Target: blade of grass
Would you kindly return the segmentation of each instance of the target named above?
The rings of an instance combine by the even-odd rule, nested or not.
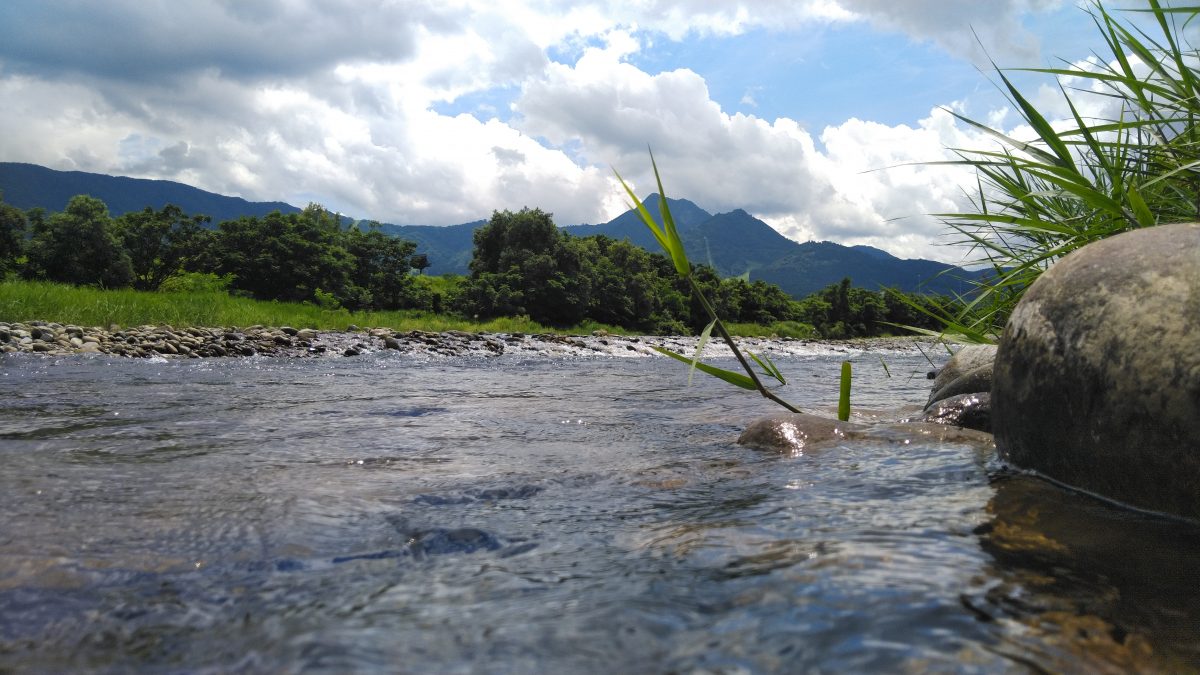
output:
[[[743,374],[723,369],[700,362],[695,362],[690,358],[660,346],[650,346],[653,350],[680,361],[724,381],[739,387],[750,390],[757,389],[755,382]]]
[[[850,413],[851,371],[851,361],[844,361],[841,366],[840,387],[838,409],[838,419],[841,421],[848,421]]]

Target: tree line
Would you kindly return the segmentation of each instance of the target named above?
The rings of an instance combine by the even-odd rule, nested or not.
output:
[[[489,222],[476,231],[469,276],[435,281],[419,276],[429,263],[412,242],[385,235],[376,223],[346,225],[341,217],[315,204],[293,214],[274,213],[225,221],[212,228],[208,217],[187,214],[173,205],[111,217],[103,201],[82,194],[71,199],[62,212],[49,214],[40,208],[23,211],[0,201],[0,278],[13,274],[26,279],[144,290],[173,290],[199,278],[235,294],[266,300],[307,302],[352,310],[421,310],[456,313],[481,319],[523,315],[548,326],[567,327],[591,321],[657,335],[697,333],[708,320],[665,256],[605,236],[577,237],[564,232],[540,209],[495,212]],[[739,278],[720,278],[710,267],[700,265],[695,274],[720,315],[728,321],[774,326],[789,334],[844,338],[901,332],[895,324],[934,328],[934,322],[918,308],[948,303],[946,298],[853,288],[849,278],[797,302],[773,284]]]

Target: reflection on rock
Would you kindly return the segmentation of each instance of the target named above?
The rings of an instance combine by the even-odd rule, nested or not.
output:
[[[757,420],[750,424],[740,436],[737,442],[742,445],[760,450],[775,451],[787,454],[799,455],[820,445],[826,445],[861,435],[863,426],[803,413],[788,413],[768,416]]]
[[[963,595],[963,604],[985,621],[1017,621],[1004,635],[1013,643],[1013,653],[1035,653],[1052,662],[1059,661],[1063,670],[1086,672],[1179,672],[1200,669],[1200,595],[1195,590],[1200,574],[1200,527],[1125,509],[1063,488],[1031,476],[1019,475],[1000,478],[987,508],[993,519],[978,530],[983,548],[995,558],[997,571],[980,591]]]

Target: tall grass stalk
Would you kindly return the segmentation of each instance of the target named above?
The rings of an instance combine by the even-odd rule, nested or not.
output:
[[[765,387],[747,358],[737,346],[730,332],[719,317],[694,276],[681,239],[676,228],[657,166],[651,152],[651,161],[658,189],[661,227],[623,178],[614,171],[638,215],[671,260],[678,274],[689,283],[693,296],[702,306],[711,321],[702,332],[694,357],[689,358],[662,347],[651,347],[659,352],[690,365],[689,382],[693,371],[697,369],[741,388],[758,391],[761,395],[792,412],[801,412],[797,408],[779,397]],[[700,356],[710,335],[714,330],[732,352],[746,374],[720,368],[700,362]],[[748,352],[752,360],[760,366],[763,374],[776,380],[781,384],[786,384],[782,374],[765,354],[760,357]]]
[[[1071,118],[1055,125],[997,69],[1002,88],[1034,136],[1023,140],[951,111],[958,120],[987,134],[998,143],[993,149],[953,149],[959,159],[947,163],[971,166],[977,174],[977,194],[969,212],[938,214],[993,273],[965,303],[962,311],[934,310],[945,326],[945,335],[967,342],[993,342],[1025,290],[1057,259],[1089,243],[1132,229],[1200,218],[1200,137],[1195,126],[1200,114],[1200,63],[1196,49],[1187,45],[1182,29],[1197,16],[1200,6],[1164,8],[1157,0],[1149,0],[1144,13],[1152,16],[1154,29],[1146,31],[1118,18],[1098,2],[1088,9],[1108,52],[1088,69],[1073,67],[1019,69],[1073,80],[1072,87],[1058,86]],[[1104,117],[1084,117],[1078,103],[1084,93],[1110,102],[1113,113]]]

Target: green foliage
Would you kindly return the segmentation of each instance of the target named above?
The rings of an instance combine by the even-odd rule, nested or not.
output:
[[[486,225],[476,230],[474,256],[470,266],[472,274],[462,291],[462,305],[465,313],[484,317],[526,314],[538,322],[559,326],[577,323],[585,318],[591,289],[588,278],[581,273],[583,265],[580,248],[569,243],[570,237],[556,227],[549,214],[538,209],[523,209],[519,212],[497,211]]]
[[[178,272],[165,279],[158,285],[157,291],[173,293],[226,293],[232,283],[232,275],[219,276],[215,274],[194,272]]]
[[[253,298],[296,302],[314,302],[317,288],[325,289],[340,298],[348,289],[353,262],[345,248],[339,245],[342,232],[337,218],[318,208],[310,207],[300,214],[272,213],[263,218],[247,217],[221,223],[216,245],[216,273],[233,275],[232,289],[246,292]]]
[[[841,365],[838,411],[837,416],[839,421],[848,421],[850,414],[850,402],[852,371],[851,361],[844,361]]]
[[[114,288],[127,286],[133,281],[133,270],[129,256],[115,235],[112,220],[104,203],[92,197],[79,195],[72,198],[63,212],[54,214],[49,219],[35,218],[31,225],[31,238],[26,247],[26,262],[21,272],[26,279],[40,279],[80,285],[95,285]]]
[[[169,324],[177,327],[196,326],[237,326],[264,325],[306,327],[328,330],[343,330],[349,325],[387,327],[401,331],[413,330],[540,334],[552,332],[549,328],[524,317],[502,317],[491,321],[479,322],[417,310],[351,312],[345,309],[324,309],[314,304],[260,301],[211,290],[189,290],[148,292],[129,289],[100,289],[37,281],[0,281],[0,321],[26,321],[35,319],[86,326]],[[586,333],[599,329],[620,332],[614,328],[589,323],[567,329],[573,333]]]
[[[369,231],[364,232],[357,228],[351,228],[343,234],[343,243],[353,262],[350,272],[348,288],[342,297],[342,303],[351,309],[383,309],[409,307],[429,307],[430,301],[424,286],[418,285],[412,278],[411,271],[415,266],[415,243],[388,236],[381,232],[377,223],[373,223]]]
[[[703,307],[710,320],[702,332],[695,356],[690,359],[663,348],[655,347],[656,351],[689,364],[692,369],[698,368],[708,374],[740,387],[757,391],[764,397],[793,412],[800,411],[776,395],[764,386],[724,325],[717,312],[707,298],[687,257],[670,212],[667,199],[656,164],[650,156],[658,188],[660,212],[660,220],[656,221],[626,183],[618,177],[644,223],[671,258],[679,278],[689,283],[693,299]],[[710,332],[715,329],[744,369],[745,375],[699,362],[699,358]],[[783,377],[773,365],[765,366],[762,361],[755,359],[766,372],[783,384]]]
[[[209,220],[204,216],[187,216],[178,206],[168,205],[158,212],[146,207],[143,211],[126,213],[115,220],[113,230],[131,259],[134,287],[141,290],[156,290],[164,280],[181,269],[194,269],[211,246],[212,232],[203,226]]]
[[[18,262],[23,254],[26,225],[26,218],[24,213],[19,209],[2,201],[2,195],[0,195],[0,281],[8,274],[17,269]]]
[[[840,283],[831,285],[799,302],[799,313],[801,320],[815,326],[818,334],[826,339],[845,339],[886,335],[899,326],[936,330],[941,324],[931,315],[935,310],[955,311],[961,306],[958,300],[946,297],[904,293],[896,289],[884,289],[876,291],[853,287],[850,278],[844,278]]]
[[[996,129],[954,113],[962,121],[989,134],[999,145],[992,150],[958,150],[961,163],[976,169],[980,186],[972,211],[940,215],[995,273],[969,302],[957,309],[931,311],[944,323],[943,330],[969,341],[993,341],[1026,288],[1057,259],[1088,243],[1132,229],[1164,223],[1196,220],[1200,215],[1200,137],[1195,126],[1200,114],[1200,74],[1194,49],[1187,49],[1175,15],[1193,18],[1199,8],[1162,8],[1158,0],[1149,0],[1147,12],[1154,17],[1159,32],[1157,38],[1123,23],[1098,3],[1090,12],[1111,57],[1103,57],[1088,71],[1072,67],[1027,69],[1033,72],[1077,78],[1080,92],[1092,87],[1119,104],[1119,113],[1111,119],[1084,118],[1078,111],[1070,91],[1059,89],[1074,119],[1057,129],[1000,71],[1002,86],[1036,138],[1028,141],[1008,137]]]

